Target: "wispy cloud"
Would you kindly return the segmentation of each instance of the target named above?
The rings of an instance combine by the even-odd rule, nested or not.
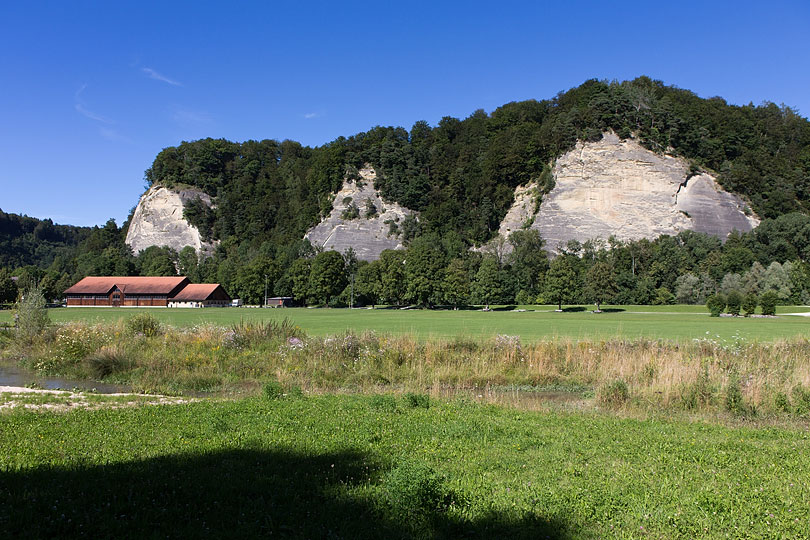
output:
[[[89,119],[106,124],[112,124],[115,122],[110,119],[87,109],[81,97],[82,94],[87,87],[85,83],[74,93],[74,109],[80,114]]]
[[[156,71],[148,67],[142,67],[140,70],[150,78],[156,80],[175,86],[183,86],[183,84],[177,81],[159,73]]]
[[[90,119],[96,121],[107,124],[113,124],[113,121],[105,117],[88,110],[80,103],[76,103],[74,106],[75,110],[85,117]]]
[[[321,115],[319,113],[311,112],[303,115],[304,118],[307,119],[312,119],[317,118]]]

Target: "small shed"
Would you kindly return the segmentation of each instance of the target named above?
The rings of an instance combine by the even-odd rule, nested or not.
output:
[[[291,307],[293,303],[293,297],[273,297],[267,299],[267,306],[275,308],[280,307]]]
[[[168,307],[176,307],[180,308],[187,307],[226,307],[231,305],[231,298],[219,284],[190,284],[185,286],[182,290],[169,300]]]

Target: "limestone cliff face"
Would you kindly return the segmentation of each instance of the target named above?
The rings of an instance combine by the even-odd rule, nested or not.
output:
[[[212,205],[211,198],[200,190],[193,188],[186,188],[174,190],[163,187],[152,186],[141,198],[134,213],[127,232],[126,242],[136,254],[151,246],[167,246],[179,251],[186,246],[191,246],[199,252],[210,253],[213,249],[213,245],[203,241],[197,228],[186,221],[183,216],[184,203],[199,197],[208,207]]]
[[[632,140],[620,140],[614,133],[606,133],[601,141],[581,143],[558,159],[553,169],[555,188],[544,197],[537,214],[533,215],[533,201],[527,204],[527,195],[533,186],[528,186],[517,192],[515,202],[501,226],[501,234],[507,235],[522,224],[531,223],[531,228],[539,231],[549,250],[556,251],[557,246],[573,239],[583,242],[595,238],[607,239],[611,235],[624,240],[652,239],[663,234],[674,235],[684,230],[693,230],[725,238],[731,230],[748,231],[760,223],[740,198],[723,190],[711,175],[702,174],[688,178],[689,165],[685,159],[653,153]]]
[[[391,223],[395,225],[394,230],[399,229],[404,219],[415,213],[395,203],[384,202],[374,187],[376,173],[370,166],[366,166],[358,172],[361,178],[360,183],[345,179],[341,189],[335,196],[331,213],[317,225],[308,231],[305,236],[313,245],[321,247],[326,250],[333,249],[343,254],[350,246],[355,252],[359,260],[376,260],[384,249],[402,249],[401,232],[391,233]],[[375,209],[369,214],[371,204]]]

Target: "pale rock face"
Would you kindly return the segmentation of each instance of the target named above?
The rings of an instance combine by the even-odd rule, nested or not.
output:
[[[379,258],[381,252],[386,249],[403,249],[400,233],[389,235],[390,224],[385,221],[392,220],[400,227],[405,217],[416,213],[397,204],[383,201],[374,187],[377,172],[367,165],[359,171],[361,178],[361,186],[347,179],[343,183],[341,190],[335,195],[331,214],[306,233],[305,237],[315,246],[321,247],[325,250],[333,250],[343,253],[350,247],[354,250],[358,259],[370,261]],[[352,203],[359,209],[359,217],[352,219],[342,219],[342,215]],[[376,215],[370,218],[365,217],[367,199],[378,209]]]
[[[184,202],[199,198],[210,207],[212,203],[211,198],[200,190],[193,188],[186,188],[175,190],[153,186],[141,197],[131,220],[125,241],[136,254],[151,246],[167,246],[179,251],[186,246],[191,246],[199,253],[211,253],[215,245],[203,241],[197,228],[186,221],[183,216]]]
[[[633,140],[620,140],[614,133],[605,133],[601,141],[580,143],[572,150],[559,158],[554,167],[555,188],[544,199],[532,222],[533,202],[526,203],[526,195],[534,186],[528,185],[519,193],[501,228],[501,234],[507,235],[516,226],[531,222],[531,228],[539,231],[550,251],[572,239],[582,242],[597,238],[606,239],[611,236],[624,240],[652,239],[664,234],[673,235],[685,230],[693,230],[724,238],[734,229],[744,232],[756,227],[760,220],[745,213],[746,205],[739,197],[724,191],[710,174],[701,174],[687,179],[689,166],[686,160],[649,151]]]

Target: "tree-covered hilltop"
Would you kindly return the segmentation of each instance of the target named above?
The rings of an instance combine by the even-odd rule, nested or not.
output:
[[[267,282],[269,295],[294,296],[299,303],[342,306],[351,302],[458,306],[471,303],[583,302],[588,301],[633,303],[702,302],[717,291],[750,294],[774,290],[782,302],[810,301],[810,193],[810,123],[787,107],[772,104],[733,106],[718,98],[703,99],[690,92],[644,77],[622,83],[591,80],[552,99],[509,103],[490,113],[475,111],[467,119],[443,118],[435,128],[420,120],[411,129],[379,127],[311,149],[292,141],[251,141],[236,143],[214,138],[184,143],[161,151],[145,174],[148,185],[196,186],[213,197],[214,208],[191,201],[184,214],[209,239],[219,240],[215,255],[203,259],[189,246],[180,252],[152,246],[135,257],[124,243],[126,224],[121,228],[112,220],[103,227],[57,234],[58,226],[31,221],[23,233],[0,237],[0,302],[13,296],[10,275],[54,283],[45,291],[57,299],[62,284],[89,275],[188,275],[192,281],[220,282],[232,296],[259,304]],[[652,240],[570,243],[550,262],[536,233],[521,230],[492,244],[514,246],[508,257],[496,249],[485,255],[468,248],[493,240],[518,186],[535,180],[543,192],[553,188],[551,163],[581,140],[595,140],[611,128],[621,137],[637,137],[648,149],[686,156],[696,170],[712,170],[726,189],[744,196],[764,222],[751,233],[732,235],[727,242],[691,231]],[[359,180],[358,170],[368,163],[378,171],[376,185],[385,198],[419,212],[419,222],[402,227],[408,250],[384,252],[378,262],[358,262],[352,253],[320,253],[302,239],[305,232],[331,210],[332,198],[346,177]]]
[[[579,140],[596,140],[609,128],[624,138],[634,136],[653,151],[668,151],[689,158],[696,169],[705,168],[715,172],[724,187],[747,198],[758,215],[768,219],[793,211],[810,211],[810,123],[788,107],[773,104],[734,106],[719,98],[702,99],[691,93],[642,76],[632,81],[619,83],[592,80],[548,100],[509,103],[488,114],[479,109],[463,120],[445,116],[434,128],[420,120],[412,128],[378,127],[313,149],[291,141],[248,141],[242,144],[212,139],[184,143],[161,151],[146,174],[148,184],[197,186],[217,199],[214,211],[202,205],[188,205],[186,216],[211,238],[249,243],[254,249],[267,242],[276,247],[297,240],[330,209],[331,197],[346,175],[368,162],[378,171],[377,187],[385,198],[420,212],[420,227],[416,234],[455,232],[466,245],[479,245],[491,239],[512,202],[515,187],[536,179],[545,191],[553,187],[549,165]]]

